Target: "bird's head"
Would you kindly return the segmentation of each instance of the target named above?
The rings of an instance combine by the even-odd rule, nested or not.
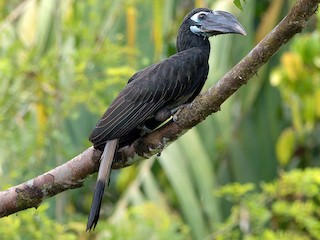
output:
[[[206,46],[210,48],[208,38],[215,35],[224,34],[236,34],[247,35],[243,27],[232,14],[224,11],[214,11],[207,8],[197,8],[188,13],[184,19],[179,29],[177,40],[177,50],[180,51],[193,47]]]
[[[247,35],[243,27],[232,14],[224,11],[213,11],[209,9],[205,8],[199,8],[192,11],[185,17],[184,22],[189,25],[190,31],[195,34],[207,38],[216,35],[223,34],[227,34],[231,33],[236,34]]]

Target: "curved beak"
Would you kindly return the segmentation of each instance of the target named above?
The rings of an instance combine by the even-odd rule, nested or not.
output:
[[[213,11],[206,15],[207,16],[206,20],[201,23],[200,29],[204,32],[212,36],[212,35],[225,34],[231,33],[236,34],[240,34],[246,36],[246,32],[243,27],[232,14],[229,13],[224,11]]]

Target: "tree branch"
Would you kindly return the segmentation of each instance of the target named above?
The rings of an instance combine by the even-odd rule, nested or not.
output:
[[[119,150],[112,167],[115,169],[126,167],[138,161],[148,158],[161,151],[191,128],[201,122],[209,115],[220,110],[221,104],[252,77],[258,70],[263,65],[278,51],[280,47],[291,39],[296,34],[300,32],[307,25],[307,21],[316,11],[320,0],[298,0],[284,19],[244,58],[232,69],[214,86],[207,91],[198,96],[189,106],[183,109],[175,116],[175,122],[171,121],[152,133],[143,137],[132,144]],[[48,198],[68,189],[77,188],[81,187],[85,178],[89,175],[98,170],[101,152],[90,147],[82,153],[66,163],[33,179],[4,191],[0,192],[0,217],[4,217],[16,212],[29,208],[39,206],[44,199]]]

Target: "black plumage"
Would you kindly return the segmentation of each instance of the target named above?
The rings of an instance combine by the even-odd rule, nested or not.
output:
[[[209,67],[208,64],[209,51],[205,51],[200,48],[196,47],[179,53],[157,64],[151,66],[138,73],[119,94],[105,113],[90,136],[90,140],[94,143],[94,147],[102,150],[107,140],[119,138],[121,146],[127,143],[126,139],[130,137],[137,127],[142,125],[147,120],[152,121],[156,113],[161,109],[165,108],[169,110],[191,101],[200,91],[207,77]]]
[[[107,169],[103,169],[100,165],[98,180],[87,225],[87,230],[95,226],[98,220],[102,197],[104,189],[105,181],[109,179],[109,173],[114,154],[106,154],[106,150],[115,152],[117,148],[130,144],[144,133],[145,128],[152,130],[171,116],[176,108],[184,104],[189,103],[199,94],[207,78],[209,67],[208,62],[210,51],[209,37],[215,35],[229,33],[234,33],[245,34],[245,32],[240,24],[231,14],[220,11],[214,11],[204,8],[198,8],[190,12],[184,19],[179,29],[177,40],[177,53],[174,55],[158,63],[141,70],[132,76],[125,87],[114,100],[94,129],[89,138],[96,149],[104,150],[104,156],[100,162],[107,161],[109,162]]]

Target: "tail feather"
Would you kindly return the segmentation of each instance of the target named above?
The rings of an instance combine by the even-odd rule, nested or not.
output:
[[[94,193],[91,207],[90,212],[88,219],[86,231],[90,230],[95,228],[99,218],[99,214],[105,186],[105,183],[102,181],[98,180],[96,184]]]
[[[114,156],[118,143],[118,139],[114,139],[116,140],[111,140],[106,143],[103,154],[102,153],[101,161],[98,174],[97,182],[95,188],[91,206],[90,213],[88,219],[86,231],[94,229],[98,222],[101,205],[102,200],[105,186],[107,180],[109,182],[110,175],[112,162],[113,162]]]

